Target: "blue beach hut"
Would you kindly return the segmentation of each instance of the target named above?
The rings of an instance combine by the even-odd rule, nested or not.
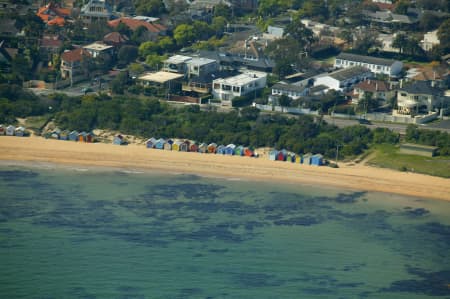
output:
[[[225,155],[226,153],[226,147],[223,145],[219,145],[218,147],[217,145],[216,152],[218,154],[220,154]]]
[[[157,140],[153,137],[152,137],[146,141],[146,147],[149,148],[154,148],[156,144]]]
[[[232,144],[228,144],[225,148],[225,154],[228,155],[234,155],[236,147],[236,145]]]
[[[312,165],[319,166],[323,165],[323,155],[319,154],[316,154],[311,157],[311,162],[310,164]]]
[[[163,150],[164,148],[164,146],[166,143],[165,139],[161,138],[157,140],[155,144],[155,148],[158,149],[159,149]]]
[[[75,130],[73,131],[71,131],[68,136],[68,139],[71,141],[78,141],[78,138],[79,132]]]

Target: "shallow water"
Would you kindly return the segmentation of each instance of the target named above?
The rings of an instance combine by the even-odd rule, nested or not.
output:
[[[3,164],[0,168],[0,298],[450,298],[450,202],[405,197],[387,194],[350,191],[301,185],[239,181],[198,176],[70,167],[7,165]]]

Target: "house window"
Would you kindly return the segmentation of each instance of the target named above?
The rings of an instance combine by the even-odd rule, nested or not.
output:
[[[214,83],[214,87],[212,87],[216,90],[220,89],[220,84],[218,83]]]
[[[336,59],[336,64],[340,64],[339,65],[341,64],[341,60],[340,59]]]
[[[231,86],[229,85],[223,85],[222,88],[224,91],[230,91],[231,90]]]
[[[240,91],[240,87],[238,86],[233,86],[233,92],[235,92],[239,93]]]

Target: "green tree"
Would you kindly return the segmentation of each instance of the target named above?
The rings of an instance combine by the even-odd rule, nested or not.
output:
[[[437,34],[440,41],[440,47],[443,53],[449,53],[450,51],[450,18],[445,21],[439,26]]]
[[[288,36],[295,40],[298,44],[300,48],[309,49],[311,45],[316,39],[313,32],[302,23],[300,17],[296,16],[286,27],[283,34],[284,37]]]
[[[175,50],[175,46],[176,46],[173,39],[172,38],[168,36],[164,36],[158,40],[158,44],[159,52],[160,54],[168,52],[171,52]]]
[[[146,40],[146,34],[148,31],[148,29],[144,26],[140,26],[133,32],[132,33],[130,39],[136,44],[138,44]]]
[[[278,99],[278,101],[279,105],[282,107],[283,111],[285,107],[289,107],[292,101],[292,99],[286,95],[282,94],[284,95],[281,95]]]
[[[134,46],[129,45],[125,45],[121,47],[117,55],[117,57],[119,61],[120,64],[128,64],[133,61],[135,61],[138,55],[138,48]]]
[[[197,35],[194,30],[194,26],[187,24],[181,24],[176,27],[173,35],[175,40],[177,44],[181,46],[185,46],[189,45],[194,42]]]
[[[166,12],[166,9],[163,1],[161,0],[137,0],[135,3],[136,8],[136,12],[140,15],[149,16],[158,16],[161,14]]]
[[[146,57],[149,55],[158,53],[159,49],[159,45],[155,42],[151,41],[148,41],[143,43],[139,46],[138,51],[140,57]]]
[[[232,16],[232,12],[231,8],[227,5],[223,3],[219,3],[219,4],[214,6],[214,17],[222,17],[225,19],[226,19],[230,20]]]
[[[167,59],[167,55],[150,54],[146,56],[146,59],[145,63],[149,66],[154,69],[159,69],[161,66],[163,61]]]

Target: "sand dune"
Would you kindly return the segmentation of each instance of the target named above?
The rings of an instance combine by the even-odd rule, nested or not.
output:
[[[270,161],[266,158],[253,158],[167,151],[146,148],[142,145],[131,144],[127,146],[122,146],[100,143],[92,144],[53,140],[36,137],[25,138],[0,136],[0,160],[9,161],[23,161],[46,162],[75,165],[116,167],[130,169],[148,169],[168,172],[189,173],[207,176],[233,177],[254,180],[273,181],[341,187],[348,189],[385,192],[434,199],[450,200],[450,179],[435,177],[413,173],[399,172],[387,169],[376,168],[363,165],[346,166],[342,162],[339,168],[319,167],[275,161]]]

